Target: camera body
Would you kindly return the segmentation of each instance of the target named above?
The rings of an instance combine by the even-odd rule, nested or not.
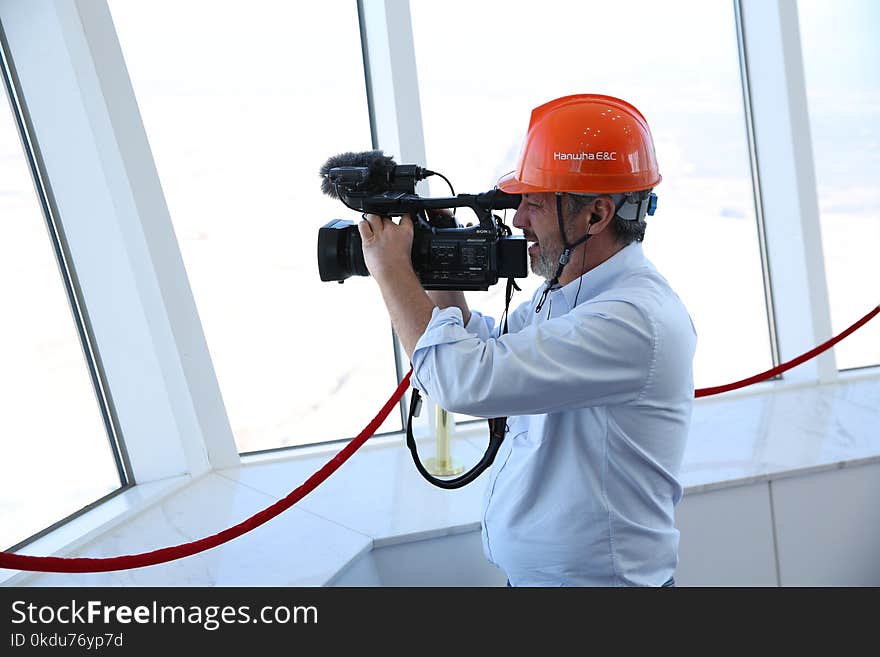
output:
[[[341,200],[349,208],[360,212],[388,216],[410,215],[413,220],[414,232],[411,256],[413,267],[425,290],[486,290],[503,278],[522,278],[527,276],[527,242],[522,236],[515,236],[492,210],[514,209],[519,205],[520,195],[507,194],[497,189],[474,195],[465,194],[442,198],[422,198],[415,193],[415,182],[433,173],[415,165],[392,165],[377,172],[375,167],[345,166],[327,168],[325,176],[325,192]],[[351,275],[369,275],[364,263],[361,239],[356,225],[350,221],[335,219],[318,230],[318,261],[321,280],[342,282]],[[451,216],[429,211],[467,206],[478,216],[479,224],[459,228]]]

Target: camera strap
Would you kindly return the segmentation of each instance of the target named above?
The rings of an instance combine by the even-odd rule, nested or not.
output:
[[[418,414],[418,409],[421,404],[421,397],[418,389],[413,388],[407,427],[407,445],[412,455],[414,463],[419,473],[430,483],[438,487],[446,489],[454,489],[462,487],[472,482],[492,464],[504,438],[506,431],[506,418],[496,418],[488,420],[490,434],[488,447],[481,460],[469,471],[457,477],[450,479],[439,479],[428,472],[420,460],[415,440],[412,431],[412,418]]]
[[[489,443],[487,449],[482,458],[471,470],[457,477],[450,479],[440,479],[429,473],[422,463],[419,457],[415,439],[412,430],[413,418],[419,414],[422,399],[418,389],[413,387],[407,424],[407,436],[406,443],[411,453],[415,465],[419,473],[430,483],[438,487],[446,489],[454,489],[462,487],[472,482],[492,464],[503,441],[507,430],[507,417],[492,418],[487,420],[489,428]],[[503,314],[501,335],[507,334],[508,330],[509,307],[514,290],[520,290],[513,277],[507,279],[505,298],[505,306]]]
[[[516,283],[513,277],[507,279],[505,298],[505,307],[502,316],[502,328],[501,335],[508,333],[508,323],[509,307],[513,294],[513,290],[520,291],[521,290]]]

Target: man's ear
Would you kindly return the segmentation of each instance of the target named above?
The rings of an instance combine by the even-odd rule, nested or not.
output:
[[[588,221],[588,232],[595,235],[605,230],[613,218],[615,213],[615,205],[611,197],[604,195],[596,198],[593,203],[590,214],[590,218]]]

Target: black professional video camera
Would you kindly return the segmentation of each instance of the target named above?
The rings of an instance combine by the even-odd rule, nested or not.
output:
[[[527,244],[523,236],[511,236],[511,231],[492,210],[515,209],[520,204],[520,195],[508,194],[496,189],[476,195],[463,194],[442,198],[422,198],[415,193],[416,182],[432,175],[442,175],[415,165],[398,165],[380,150],[360,153],[344,153],[330,158],[320,170],[323,193],[342,201],[349,208],[360,212],[388,216],[410,215],[415,226],[411,257],[414,269],[424,288],[434,290],[486,290],[503,278],[527,277]],[[318,261],[321,280],[342,282],[351,275],[369,276],[364,262],[361,239],[357,227],[351,221],[336,219],[320,228],[318,239]],[[458,227],[451,216],[429,211],[468,206],[478,216],[479,224],[467,227]]]

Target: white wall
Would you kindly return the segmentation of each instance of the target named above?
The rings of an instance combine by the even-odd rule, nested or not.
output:
[[[685,495],[677,510],[677,525],[681,531],[680,560],[675,576],[677,586],[880,586],[880,505],[880,463],[873,463]],[[332,586],[504,586],[506,577],[483,558],[479,532],[469,533],[377,548],[355,562],[332,582]]]

